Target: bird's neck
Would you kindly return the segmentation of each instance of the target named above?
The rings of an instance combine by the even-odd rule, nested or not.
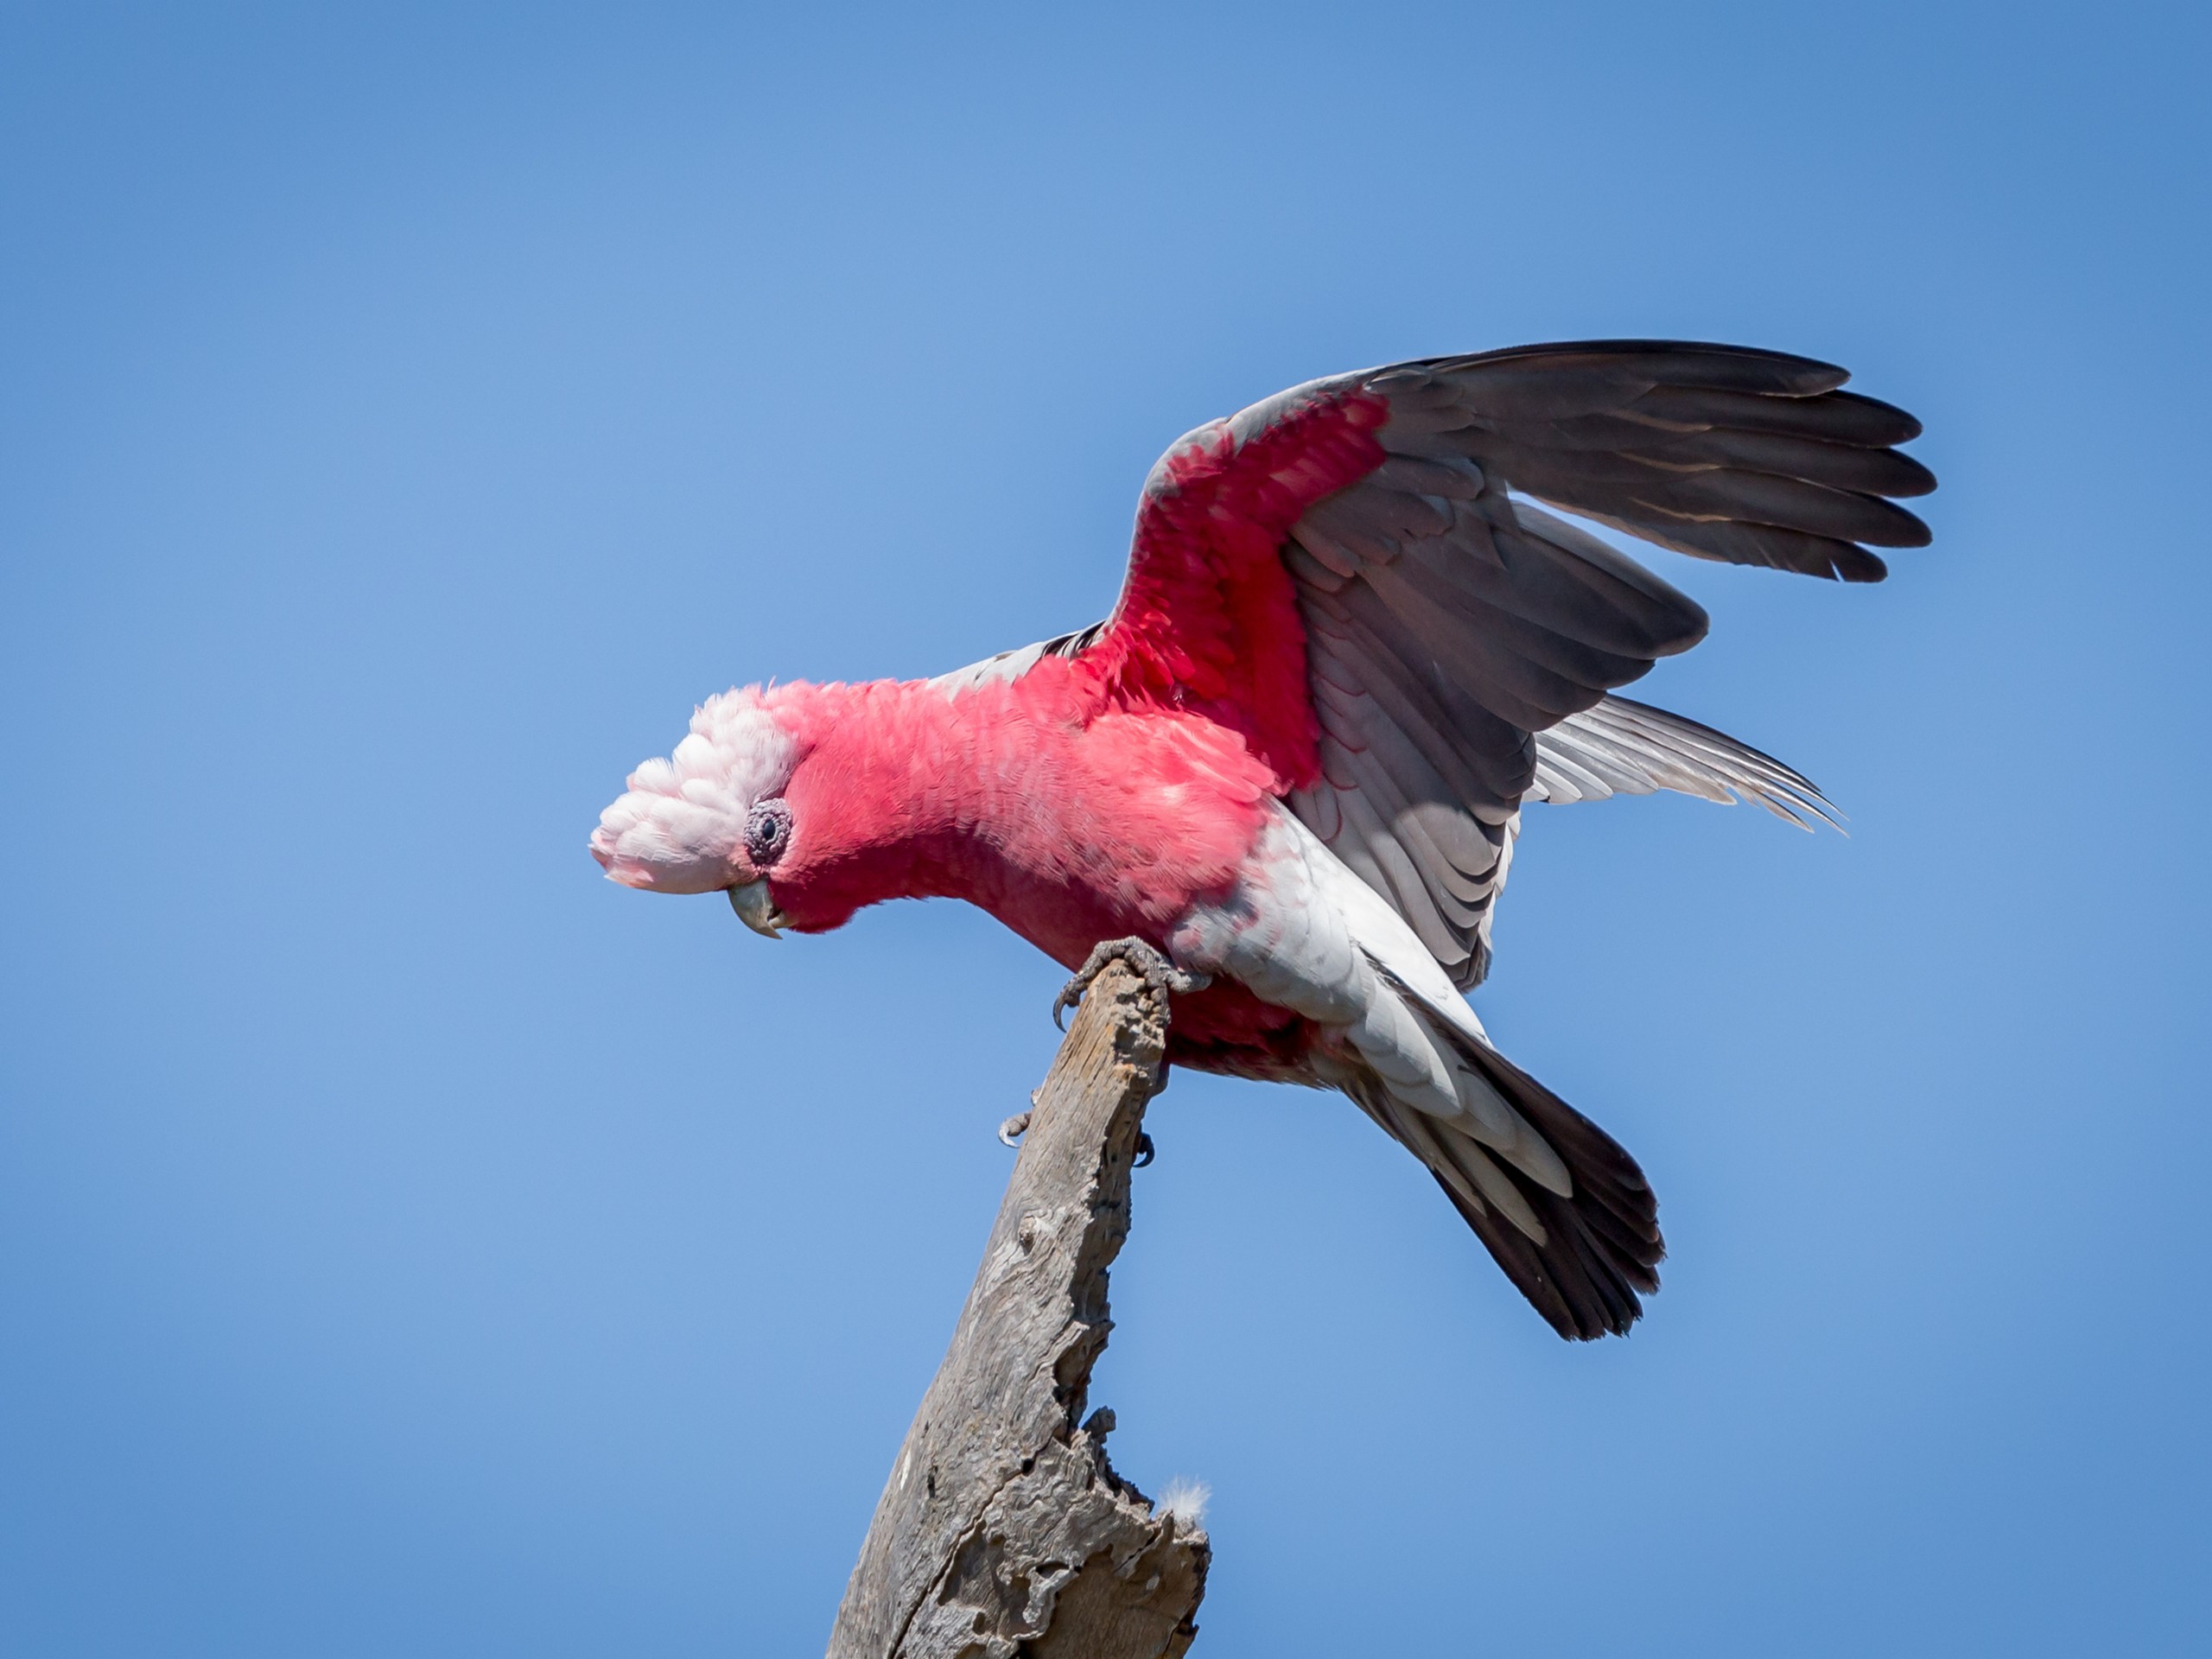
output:
[[[805,830],[793,848],[794,863],[773,880],[779,901],[797,926],[810,931],[839,925],[861,906],[897,898],[955,897],[998,909],[1007,842],[1037,818],[1053,747],[1070,739],[1081,719],[1080,710],[1064,711],[1071,719],[1039,721],[1035,698],[1000,683],[950,693],[931,682],[886,682],[815,687],[795,712],[805,756],[787,792],[795,817]]]

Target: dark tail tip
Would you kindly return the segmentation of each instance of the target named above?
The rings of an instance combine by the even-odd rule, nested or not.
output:
[[[1440,1174],[1438,1181],[1514,1284],[1563,1338],[1580,1341],[1625,1333],[1643,1313],[1642,1298],[1658,1290],[1657,1266],[1666,1255],[1654,1195],[1637,1163],[1618,1142],[1539,1082],[1488,1046],[1466,1039],[1457,1043],[1465,1057],[1549,1143],[1567,1166],[1574,1192],[1562,1198],[1500,1162],[1547,1231],[1541,1245],[1494,1210],[1483,1213],[1468,1205]]]

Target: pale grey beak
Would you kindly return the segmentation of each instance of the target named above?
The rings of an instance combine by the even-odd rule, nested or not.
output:
[[[779,930],[790,924],[771,897],[767,880],[763,878],[728,889],[731,906],[740,918],[752,930],[771,938],[780,938]]]

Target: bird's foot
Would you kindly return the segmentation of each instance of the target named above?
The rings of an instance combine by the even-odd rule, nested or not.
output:
[[[1179,969],[1164,954],[1144,940],[1132,937],[1100,943],[1095,946],[1082,969],[1065,984],[1055,1001],[1052,1010],[1056,1026],[1065,1030],[1064,1012],[1077,1006],[1097,976],[1111,961],[1121,960],[1142,976],[1154,994],[1161,998],[1202,989],[1211,982],[1210,976]]]
[[[1020,1141],[1031,1126],[1033,1111],[1023,1111],[1004,1120],[998,1129],[998,1137],[1003,1145],[1018,1149]],[[1155,1148],[1150,1135],[1139,1131],[1133,1167],[1144,1167],[1154,1160]]]

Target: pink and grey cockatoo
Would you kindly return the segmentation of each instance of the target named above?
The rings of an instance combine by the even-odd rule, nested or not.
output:
[[[1067,968],[1095,969],[1103,950],[1142,958],[1173,995],[1169,1064],[1339,1090],[1424,1164],[1516,1286],[1564,1338],[1626,1332],[1664,1255],[1654,1195],[1635,1160],[1607,1135],[1499,1052],[1461,994],[1482,981],[1523,804],[1672,790],[1730,803],[1742,797],[1801,823],[1829,811],[1812,784],[1783,763],[1691,720],[1609,695],[1707,632],[1702,607],[1605,541],[1531,505],[1531,498],[1689,556],[1862,582],[1886,574],[1866,546],[1923,546],[1926,526],[1888,499],[1931,490],[1931,474],[1893,448],[1920,430],[1901,410],[1841,391],[1845,370],[1793,356],[1709,344],[1604,340],[1414,361],[1309,382],[1186,435],[1156,464],[1142,489],[1124,589],[1109,620],[925,681],[751,686],[709,697],[671,756],[642,764],[590,840],[613,880],[658,893],[722,893],[756,931],[823,931],[889,898],[948,896],[979,905]]]

